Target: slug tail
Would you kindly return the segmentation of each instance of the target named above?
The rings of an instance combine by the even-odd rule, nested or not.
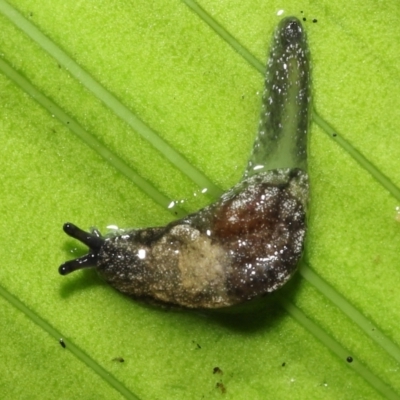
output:
[[[299,168],[306,172],[307,168],[307,136],[310,124],[311,106],[311,86],[309,52],[304,29],[298,19],[294,17],[287,17],[280,22],[275,32],[271,46],[267,69],[259,127],[258,133],[245,175],[247,177],[263,171],[281,168]]]

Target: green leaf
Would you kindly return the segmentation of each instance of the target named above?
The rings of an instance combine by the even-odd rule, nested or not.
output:
[[[42,0],[0,0],[0,71],[1,199],[2,231],[0,282],[1,343],[0,392],[10,398],[94,398],[187,399],[210,398],[255,399],[276,398],[351,399],[399,398],[400,335],[399,331],[400,223],[396,207],[400,206],[400,165],[399,28],[400,12],[396,3],[326,1],[305,5],[296,1],[275,2],[249,1],[134,1],[58,2]],[[312,187],[308,237],[304,262],[297,277],[279,295],[277,302],[260,311],[236,316],[156,309],[127,298],[102,282],[93,271],[81,271],[67,277],[58,276],[57,265],[86,251],[64,235],[61,225],[68,220],[86,229],[94,225],[104,233],[109,225],[144,227],[164,224],[178,215],[200,208],[240,179],[256,133],[267,50],[281,11],[304,19],[313,63],[314,123],[311,131],[309,164]],[[173,200],[180,205],[169,210],[167,206]],[[63,338],[65,349],[58,343]]]

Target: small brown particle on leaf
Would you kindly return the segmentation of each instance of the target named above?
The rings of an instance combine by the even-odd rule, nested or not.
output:
[[[214,367],[213,372],[213,374],[221,374],[222,376],[223,372],[219,367]]]
[[[192,343],[195,344],[196,344],[196,348],[199,349],[201,349],[201,345],[192,340]]]
[[[216,388],[220,390],[222,394],[225,394],[226,393],[226,389],[225,385],[221,382],[217,382],[216,384]]]

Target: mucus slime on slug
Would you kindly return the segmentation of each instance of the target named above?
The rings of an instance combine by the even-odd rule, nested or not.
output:
[[[98,231],[85,232],[69,222],[64,225],[64,232],[89,246],[88,255],[63,263],[59,269],[60,274],[65,275],[82,268],[94,267],[106,281],[121,292],[134,297],[192,308],[221,308],[241,303],[277,290],[293,276],[302,253],[306,230],[306,215],[308,195],[307,154],[307,134],[310,120],[311,100],[309,54],[304,29],[296,17],[287,17],[280,22],[274,34],[266,74],[260,125],[251,156],[241,181],[225,193],[214,203],[196,212],[165,226],[126,231],[121,235],[102,237]]]

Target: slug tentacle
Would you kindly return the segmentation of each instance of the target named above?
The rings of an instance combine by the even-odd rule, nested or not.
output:
[[[85,244],[90,248],[90,252],[86,255],[71,261],[66,262],[59,267],[59,273],[62,275],[66,275],[70,273],[79,269],[91,267],[96,267],[98,262],[98,253],[104,244],[104,240],[95,229],[94,233],[89,233],[82,230],[73,224],[71,223],[65,223],[63,227],[64,232],[70,236],[80,241]]]
[[[65,263],[58,269],[64,275],[81,268],[94,267],[105,280],[120,291],[134,297],[193,308],[215,308],[232,306],[277,290],[293,276],[302,253],[306,229],[306,214],[309,188],[307,171],[307,136],[310,112],[310,75],[307,45],[302,25],[294,16],[281,21],[274,35],[267,71],[265,90],[259,130],[243,180],[221,196],[216,202],[196,212],[162,227],[135,229],[109,237],[101,237],[98,231],[87,233],[69,223],[64,225],[64,232],[88,246],[90,250],[87,255]]]

